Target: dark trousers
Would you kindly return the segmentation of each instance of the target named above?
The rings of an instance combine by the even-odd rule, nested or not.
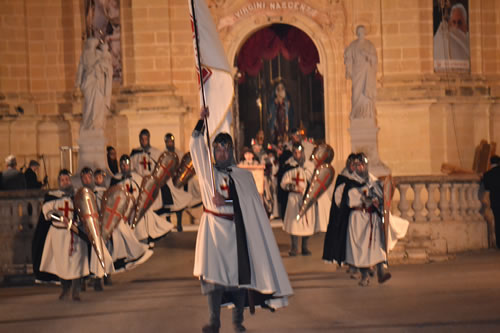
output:
[[[62,295],[67,295],[69,292],[72,287],[72,295],[74,296],[78,296],[80,292],[81,288],[81,280],[82,279],[78,278],[77,279],[69,280],[60,279],[62,288]]]
[[[217,289],[207,294],[209,311],[209,316],[210,324],[220,329],[220,313],[222,298],[224,291],[223,289]],[[233,301],[235,302],[235,306],[232,311],[232,320],[233,324],[242,324],[244,318],[243,317],[245,297],[246,289],[236,289],[233,291],[229,291],[232,295]]]
[[[291,238],[291,251],[296,252],[298,251],[298,240],[299,236],[296,236],[292,235]],[[308,250],[308,244],[309,236],[302,236],[302,250],[303,252],[307,252]]]

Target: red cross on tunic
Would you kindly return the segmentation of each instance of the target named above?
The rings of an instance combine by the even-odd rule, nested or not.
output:
[[[291,179],[294,180],[297,187],[298,185],[299,187],[300,182],[302,182],[305,180],[301,178],[300,177],[300,172],[297,171],[295,176],[296,177]]]
[[[146,156],[143,156],[143,160],[140,163],[146,171],[146,167],[147,165],[147,170],[151,171],[151,162],[146,160]]]
[[[60,207],[57,209],[64,212],[63,215],[67,218],[69,218],[69,211],[73,211],[73,209],[69,207],[69,202],[66,200],[64,200],[64,208]]]
[[[117,212],[117,208],[121,199],[122,198],[118,197],[113,206],[113,208],[105,207],[105,211],[111,212],[110,213],[110,215],[106,223],[106,229],[110,229],[109,228],[115,215],[119,217],[120,218],[122,217],[120,213]]]
[[[223,196],[227,199],[229,196],[229,188],[228,184],[227,179],[224,179],[224,183],[220,185],[221,192],[222,191],[227,192],[227,195]]]

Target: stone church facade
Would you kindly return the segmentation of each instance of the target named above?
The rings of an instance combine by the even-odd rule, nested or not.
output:
[[[241,46],[257,30],[275,23],[286,24],[299,28],[311,38],[319,53],[318,69],[324,80],[324,112],[326,140],[335,150],[335,167],[339,171],[351,149],[350,127],[351,81],[345,78],[344,50],[355,37],[355,28],[362,23],[366,28],[366,36],[377,48],[378,61],[376,101],[379,157],[397,175],[438,174],[443,162],[471,169],[475,149],[481,140],[500,142],[500,33],[500,3],[494,0],[469,0],[470,71],[462,73],[453,72],[435,73],[433,63],[433,6],[431,0],[296,0],[284,1],[262,0],[207,0],[230,63],[236,75],[235,59]],[[2,0],[0,4],[0,159],[15,153],[20,165],[43,154],[46,159],[51,185],[55,186],[55,176],[61,165],[61,147],[77,146],[81,111],[81,99],[75,94],[74,81],[83,43],[82,36],[85,30],[83,0],[12,1]],[[121,42],[123,70],[122,83],[114,83],[111,113],[107,122],[106,136],[109,145],[115,146],[119,154],[127,153],[138,144],[138,133],[143,128],[150,128],[152,145],[163,148],[163,135],[169,131],[176,136],[178,146],[185,151],[188,147],[189,136],[199,114],[199,101],[197,77],[194,67],[191,27],[187,0],[121,0],[120,4]]]

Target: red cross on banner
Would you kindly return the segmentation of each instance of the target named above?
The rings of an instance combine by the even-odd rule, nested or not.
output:
[[[67,218],[69,218],[69,211],[73,211],[73,209],[69,207],[69,202],[66,200],[64,200],[64,208],[60,207],[57,209],[64,212],[63,215]]]
[[[109,228],[115,215],[121,218],[121,214],[117,212],[117,208],[121,199],[122,198],[118,197],[114,204],[112,209],[108,207],[105,208],[106,211],[110,212],[110,215],[106,224],[106,229],[110,229]]]

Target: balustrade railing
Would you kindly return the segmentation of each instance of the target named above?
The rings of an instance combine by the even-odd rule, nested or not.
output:
[[[0,274],[25,272],[31,270],[31,244],[34,232],[39,216],[42,204],[46,191],[40,190],[21,190],[19,191],[0,191]]]
[[[479,186],[480,178],[476,175],[458,175],[454,176],[402,176],[394,177],[394,181],[396,185],[395,201],[395,205],[392,205],[393,212],[412,222],[431,222],[449,220],[461,220],[480,221],[484,220],[481,212],[482,204],[479,196],[480,184]]]

